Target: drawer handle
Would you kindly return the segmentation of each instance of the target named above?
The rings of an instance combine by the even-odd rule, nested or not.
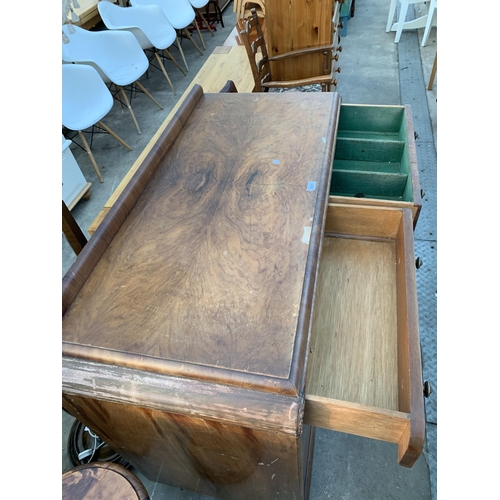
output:
[[[427,398],[432,394],[433,390],[431,385],[430,382],[426,381],[425,380],[423,387],[423,393],[425,397],[426,398]]]
[[[338,82],[337,81],[335,78],[332,83],[336,88]]]
[[[338,25],[338,27],[342,29],[344,27],[344,23],[342,22],[341,21]]]
[[[414,133],[414,139],[417,140],[418,138],[419,137],[417,132],[415,130]]]
[[[342,46],[338,46],[336,50],[339,52],[342,52]]]
[[[339,67],[335,69],[334,72],[340,73],[341,72],[341,68]]]
[[[339,57],[338,53],[337,55],[336,53],[332,58],[332,60],[338,61]]]
[[[425,191],[422,189],[421,188],[420,195],[421,193],[421,198],[424,198],[425,196]]]
[[[417,257],[417,260],[416,258],[415,263],[416,269],[419,269],[423,264],[423,259],[422,261],[421,257]]]

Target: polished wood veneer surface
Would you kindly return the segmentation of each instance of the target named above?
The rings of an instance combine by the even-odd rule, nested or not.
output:
[[[292,371],[292,366],[304,353],[326,198],[323,192],[329,181],[336,112],[340,101],[337,94],[203,94],[172,146],[160,160],[156,171],[79,292],[69,306],[63,320],[63,351],[68,355],[174,374],[186,374],[244,385],[259,385],[283,392],[296,392],[303,376],[300,362]],[[290,380],[293,388],[281,386],[269,379]]]

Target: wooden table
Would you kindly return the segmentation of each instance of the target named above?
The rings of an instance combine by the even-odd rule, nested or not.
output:
[[[213,51],[186,90],[157,131],[112,195],[106,202],[103,208],[87,230],[92,236],[132,177],[170,122],[172,118],[194,85],[200,85],[208,93],[218,93],[230,78],[235,84],[238,92],[245,93],[252,92],[255,85],[245,48],[244,46],[235,45],[216,47]]]
[[[208,94],[195,86],[180,107],[63,280],[63,406],[150,479],[227,500],[285,498],[308,499],[315,425],[397,443],[399,463],[411,467],[422,451],[425,429],[411,210],[327,204],[340,99],[337,93]]]

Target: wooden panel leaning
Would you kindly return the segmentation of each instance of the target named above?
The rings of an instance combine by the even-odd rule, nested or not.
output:
[[[306,387],[306,402],[304,423],[398,444],[398,460],[401,465],[411,467],[422,452],[425,438],[425,418],[413,244],[412,218],[410,210],[363,206],[330,204],[328,208],[313,320]]]
[[[147,157],[65,277],[63,295],[63,406],[149,479],[226,499],[268,499],[270,492],[279,492],[283,498],[307,499],[314,430],[303,424],[306,353],[333,158],[333,150],[340,100],[336,93],[290,93],[262,94],[224,93],[205,94],[196,86]]]

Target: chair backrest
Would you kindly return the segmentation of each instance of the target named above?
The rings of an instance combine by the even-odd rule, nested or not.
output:
[[[233,10],[236,14],[236,20],[244,19],[246,14],[251,13],[252,9],[256,10],[258,16],[262,18],[265,17],[265,0],[251,0],[253,1],[245,0],[235,0],[234,3]]]
[[[102,119],[111,109],[113,105],[113,99],[110,92],[96,70],[91,66],[83,64],[62,64],[62,124],[70,130],[83,130],[93,125]]]
[[[193,8],[201,9],[201,8],[206,6],[207,5],[209,0],[189,0],[190,4],[194,7]]]
[[[62,43],[62,58],[64,62],[73,62],[90,65],[95,67],[105,82],[112,82],[120,86],[127,85],[136,81],[147,71],[149,64],[148,60],[136,38],[131,32],[119,30],[89,31],[76,26],[71,29],[66,24],[62,28],[70,43]]]
[[[263,88],[261,84],[272,80],[271,71],[266,44],[256,10],[252,8],[251,14],[245,22],[245,29],[240,32],[240,36],[244,43],[255,82],[255,92],[268,92],[267,88]],[[262,57],[259,61],[256,59],[260,48]],[[251,41],[253,29],[255,32],[256,36],[255,40]]]
[[[154,47],[158,49],[165,49],[171,46],[176,38],[175,30],[165,15],[162,9],[157,5],[146,5],[127,7],[122,7],[107,1],[100,1],[97,5],[102,20],[108,29],[113,30],[127,30],[132,32],[136,37],[139,43],[143,49],[148,49]]]
[[[195,20],[196,14],[193,8],[188,0],[130,0],[131,5],[134,6],[156,5],[160,7],[169,21],[175,29],[182,29],[190,25]]]

